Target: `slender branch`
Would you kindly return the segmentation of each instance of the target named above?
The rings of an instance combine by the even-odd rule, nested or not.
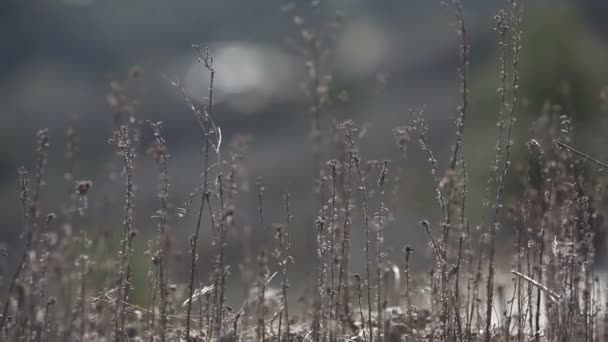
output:
[[[602,162],[568,145],[562,142],[555,140],[553,140],[553,142],[558,148],[565,149],[581,157],[586,160],[596,164],[604,168],[608,169],[608,164]]]

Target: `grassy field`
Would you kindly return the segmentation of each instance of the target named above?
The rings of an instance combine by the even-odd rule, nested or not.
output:
[[[441,161],[433,149],[425,108],[410,109],[402,124],[386,134],[403,156],[402,160],[367,160],[362,152],[367,126],[336,119],[332,110],[337,101],[348,101],[348,95],[333,88],[331,70],[327,70],[328,37],[339,28],[339,19],[320,26],[308,25],[308,13],[289,0],[280,5],[284,14],[294,25],[293,41],[303,53],[304,97],[310,113],[310,152],[314,157],[310,196],[317,212],[310,217],[309,234],[314,236],[313,273],[304,275],[293,255],[293,217],[298,214],[290,191],[284,191],[281,205],[267,205],[264,181],[260,176],[249,191],[256,193],[256,201],[243,201],[248,139],[240,137],[226,142],[214,103],[215,62],[213,52],[204,46],[192,45],[199,62],[208,74],[208,93],[204,105],[198,105],[179,78],[168,81],[192,114],[192,124],[200,127],[201,147],[196,158],[201,177],[193,182],[191,194],[173,194],[171,187],[171,146],[166,142],[163,123],[144,120],[138,111],[138,100],[122,82],[112,81],[107,101],[113,115],[110,142],[116,154],[108,163],[107,179],[78,178],[75,174],[81,134],[76,125],[67,127],[65,149],[67,198],[60,212],[48,213],[42,199],[59,202],[65,194],[45,193],[50,145],[49,130],[41,129],[36,138],[36,153],[31,168],[19,167],[17,176],[22,210],[22,246],[11,246],[3,251],[0,339],[4,341],[323,341],[409,341],[608,341],[608,284],[600,277],[606,256],[605,218],[608,210],[605,191],[608,165],[575,147],[573,120],[567,107],[549,101],[539,110],[526,138],[515,142],[514,125],[526,104],[520,86],[520,55],[526,48],[523,1],[511,0],[494,16],[498,62],[495,77],[494,143],[486,147],[495,157],[483,170],[487,181],[482,202],[474,204],[468,197],[471,183],[467,153],[480,147],[468,137],[471,79],[469,70],[470,44],[462,1],[450,0],[445,4],[453,19],[458,43],[459,106],[453,110],[452,151]],[[429,243],[418,247],[403,240],[398,258],[388,258],[385,236],[386,227],[400,227],[393,214],[413,196],[400,193],[399,164],[408,163],[411,149],[421,150],[434,185],[426,190],[436,197],[437,218],[421,218],[417,228]],[[151,214],[157,225],[155,235],[140,234],[135,218],[138,196],[136,171],[142,158],[152,158],[158,167],[144,172],[157,174],[157,209]],[[109,182],[120,187],[101,208],[89,206],[89,196]],[[193,222],[186,241],[178,241],[171,222]],[[114,211],[121,212],[120,230],[101,223]],[[428,260],[425,272],[411,270],[415,259]],[[236,248],[245,256],[235,264],[228,254]],[[353,234],[363,234],[364,247],[353,247]],[[608,90],[596,89],[604,106],[608,109]],[[128,80],[138,80],[142,71],[134,66]],[[283,218],[270,223],[268,216]]]

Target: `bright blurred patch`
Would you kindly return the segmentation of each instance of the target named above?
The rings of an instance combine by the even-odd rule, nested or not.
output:
[[[214,81],[214,96],[216,103],[226,103],[235,109],[244,112],[253,112],[266,104],[273,99],[285,97],[292,93],[294,73],[294,63],[291,57],[276,48],[254,44],[249,42],[233,42],[222,44],[213,48],[216,77]],[[208,94],[209,79],[210,75],[203,64],[195,61],[190,67],[185,77],[185,85],[188,92],[196,102],[205,102]]]

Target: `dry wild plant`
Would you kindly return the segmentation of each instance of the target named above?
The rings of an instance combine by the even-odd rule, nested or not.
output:
[[[419,273],[412,262],[423,257],[424,246],[413,248],[405,241],[401,260],[391,260],[384,238],[386,231],[401,229],[390,213],[402,204],[385,196],[400,197],[399,172],[388,172],[395,163],[365,159],[361,151],[363,132],[350,120],[341,123],[333,117],[332,78],[326,62],[332,37],[339,20],[328,20],[323,2],[311,1],[311,15],[294,2],[284,2],[281,7],[298,32],[294,47],[302,52],[307,73],[306,88],[311,114],[315,180],[310,194],[317,211],[308,228],[315,235],[314,258],[316,269],[309,282],[314,297],[296,302],[297,289],[289,286],[299,265],[294,262],[291,235],[298,228],[292,217],[299,215],[290,192],[286,191],[280,209],[269,206],[261,176],[256,179],[257,203],[248,204],[247,139],[238,138],[229,146],[226,160],[222,158],[222,131],[216,123],[213,92],[215,76],[213,56],[207,48],[193,46],[201,65],[211,76],[206,104],[195,104],[179,81],[172,81],[201,129],[201,180],[176,213],[177,219],[187,216],[196,200],[194,226],[187,242],[188,260],[177,262],[169,226],[173,219],[169,193],[169,148],[160,122],[149,122],[152,138],[149,154],[158,164],[158,206],[153,215],[157,227],[149,242],[149,288],[133,281],[137,260],[135,212],[135,169],[142,132],[141,121],[134,116],[139,103],[127,94],[127,82],[113,82],[107,99],[112,111],[113,145],[119,157],[113,160],[104,202],[88,204],[93,182],[78,174],[79,138],[75,119],[67,133],[65,178],[69,194],[58,215],[45,212],[50,194],[44,194],[49,146],[49,131],[39,131],[33,172],[18,168],[18,182],[22,209],[23,247],[15,253],[12,273],[1,278],[6,289],[1,300],[0,339],[8,341],[274,341],[278,342],[397,341],[600,341],[608,339],[608,301],[596,265],[605,248],[607,163],[576,147],[571,114],[563,107],[549,103],[540,109],[526,143],[515,141],[515,119],[522,110],[519,86],[519,60],[523,42],[523,1],[513,0],[495,17],[498,48],[497,134],[484,203],[478,205],[485,214],[482,222],[471,222],[466,149],[466,123],[471,120],[469,104],[469,43],[463,3],[459,0],[444,1],[454,15],[459,42],[459,103],[454,116],[455,130],[453,147],[446,162],[438,158],[423,109],[410,111],[411,121],[392,130],[398,149],[405,156],[412,139],[418,143],[428,163],[438,207],[436,218],[420,219],[420,233],[427,236],[432,257],[429,269]],[[245,260],[239,260],[241,277],[230,278],[232,238],[239,237]],[[122,216],[122,234],[118,237],[103,219],[115,212]],[[237,310],[229,306],[232,284],[242,286],[244,297]],[[510,269],[501,269],[504,245],[511,235]],[[121,205],[110,203],[116,183],[121,178]],[[354,273],[356,252],[365,257],[364,273]],[[274,246],[254,246],[253,229],[260,240],[274,238]],[[135,302],[134,293],[148,293],[149,302],[143,307]],[[361,234],[365,249],[356,251],[351,240]],[[284,213],[280,222],[267,222],[274,210]],[[257,218],[249,223],[246,205],[257,211]],[[207,260],[198,259],[203,248],[213,256]],[[131,78],[137,78],[142,71],[135,67]],[[97,210],[103,215],[99,222],[93,222]],[[181,280],[179,270],[188,275]]]

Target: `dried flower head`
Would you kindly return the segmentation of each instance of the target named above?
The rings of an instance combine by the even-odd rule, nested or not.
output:
[[[76,182],[76,187],[77,193],[81,196],[83,196],[87,194],[92,185],[92,181],[88,180],[80,180]]]

